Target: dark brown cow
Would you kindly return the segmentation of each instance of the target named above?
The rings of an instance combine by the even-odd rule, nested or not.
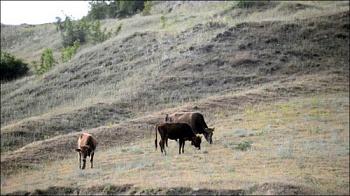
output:
[[[85,169],[86,161],[86,157],[89,156],[90,156],[91,169],[92,167],[93,169],[93,162],[94,152],[96,148],[97,144],[97,140],[91,134],[87,133],[83,133],[79,136],[78,141],[78,147],[76,150],[79,154],[79,169],[81,169]],[[83,164],[82,168],[81,167],[81,158],[83,155]]]
[[[158,131],[161,137],[159,144],[161,148],[161,152],[162,154],[164,150],[164,154],[166,155],[166,153],[164,145],[168,139],[176,140],[179,139],[179,154],[181,154],[181,147],[182,149],[182,153],[184,153],[184,149],[185,141],[188,140],[193,142],[191,144],[200,149],[201,137],[197,136],[193,131],[190,125],[186,123],[180,122],[176,123],[162,122],[156,125],[156,133],[155,146],[157,149],[157,131]]]
[[[165,121],[168,122],[185,122],[191,125],[193,131],[197,134],[202,134],[204,135],[206,140],[211,144],[212,144],[212,137],[214,129],[215,128],[208,128],[207,124],[205,123],[204,118],[202,114],[197,112],[175,112],[177,113],[170,114],[166,114]]]

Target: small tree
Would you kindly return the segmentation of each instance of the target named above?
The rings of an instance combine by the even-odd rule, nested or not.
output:
[[[78,40],[79,40],[80,43],[85,43],[88,35],[90,32],[90,27],[88,23],[86,18],[84,18],[78,21],[72,21],[70,17],[66,16],[63,27],[62,26],[61,31],[62,43],[63,47],[72,46],[73,46],[75,41]]]
[[[150,1],[148,1],[144,2],[143,16],[144,15],[150,15],[151,8],[151,4]]]
[[[91,26],[91,39],[93,43],[97,43],[102,42],[109,38],[111,34],[109,31],[108,33],[106,28],[102,31],[101,32],[100,25],[100,20],[95,20],[95,21]]]
[[[33,62],[35,71],[37,75],[40,75],[48,71],[57,63],[54,59],[53,54],[53,50],[50,48],[45,48],[41,56],[41,61],[40,65],[36,65],[38,64],[34,61]]]
[[[58,31],[63,29],[62,23],[61,25],[62,19],[60,17],[56,17],[56,30]]]
[[[160,19],[162,24],[162,28],[165,28],[166,24],[165,20],[166,22],[166,17],[163,15],[161,15]]]
[[[66,62],[70,60],[75,53],[76,53],[78,48],[79,48],[80,44],[79,40],[76,40],[73,45],[74,46],[68,46],[64,48],[61,54],[61,56],[62,62]]]
[[[29,68],[28,69],[27,64],[23,63],[21,59],[15,58],[14,56],[7,52],[3,51],[1,51],[1,55],[0,74],[0,80],[2,81],[11,80],[15,79],[24,75],[28,72]]]
[[[122,28],[122,23],[120,24],[116,27],[115,34],[115,35],[119,35],[120,32]]]

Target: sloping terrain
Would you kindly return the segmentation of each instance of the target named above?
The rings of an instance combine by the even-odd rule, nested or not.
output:
[[[119,21],[110,19],[103,21],[106,27],[111,28],[123,22],[123,30],[120,35],[94,46],[85,46],[66,64],[61,63],[43,76],[30,76],[11,82],[1,84],[1,193],[25,194],[29,193],[46,194],[58,192],[65,194],[254,194],[347,194],[349,189],[349,2],[256,2],[247,7],[240,7],[238,2],[160,2],[155,4],[151,16],[139,15]],[[177,143],[169,146],[170,155],[164,156],[154,149],[154,124],[163,120],[165,114],[176,111],[199,111],[203,113],[208,125],[215,128],[213,146],[203,141],[203,149],[199,153],[187,145],[185,155],[176,155]],[[77,163],[74,151],[78,135],[82,132],[90,132],[98,138],[99,144],[94,169],[83,171],[76,170]],[[46,25],[47,31],[42,31],[43,27],[31,27],[33,32],[42,32],[43,37],[59,37],[53,26]],[[1,46],[21,56],[24,44],[7,42]],[[236,147],[247,142],[253,143],[249,151],[241,151]],[[2,30],[2,38],[11,32],[11,27],[4,26]],[[167,17],[165,29],[160,23],[161,12]],[[31,58],[36,59],[39,52],[33,50]],[[38,45],[49,42],[42,37]],[[60,46],[53,42],[52,48],[59,50]],[[30,39],[20,38],[25,43],[31,43]],[[80,183],[86,178],[90,184]],[[164,14],[169,8],[173,8],[172,12]]]

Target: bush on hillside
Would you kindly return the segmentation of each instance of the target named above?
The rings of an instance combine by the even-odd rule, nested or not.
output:
[[[100,20],[95,20],[91,25],[91,30],[90,37],[91,35],[90,39],[92,43],[97,43],[102,42],[109,38],[111,36],[111,32],[107,32],[106,27],[102,32],[101,29],[100,24]]]
[[[53,50],[50,48],[45,48],[41,56],[41,61],[39,66],[34,60],[33,62],[35,71],[37,75],[40,75],[48,71],[57,63],[54,58],[53,55]]]
[[[114,33],[115,35],[119,35],[120,32],[122,28],[122,24],[123,23],[119,24],[116,28]]]
[[[79,48],[80,44],[79,40],[76,40],[73,45],[74,46],[68,46],[64,48],[61,54],[61,56],[62,62],[66,62],[70,60],[75,53],[76,53],[78,48]]]
[[[148,1],[144,2],[143,16],[144,15],[150,15],[151,7],[151,2],[149,1]]]
[[[0,80],[3,81],[9,81],[20,77],[26,75],[29,69],[27,66],[27,64],[23,63],[21,59],[15,58],[14,56],[7,52],[3,51],[1,51],[1,55],[0,74]]]

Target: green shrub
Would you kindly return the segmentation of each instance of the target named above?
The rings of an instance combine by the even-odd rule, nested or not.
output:
[[[93,24],[91,26],[91,39],[92,43],[97,43],[102,42],[106,40],[110,37],[111,33],[109,31],[108,33],[105,27],[104,31],[101,31],[100,26],[100,20],[95,20]]]
[[[73,45],[74,46],[68,46],[63,49],[61,56],[62,62],[66,62],[69,61],[76,52],[80,45],[80,41],[78,40],[76,40]]]
[[[27,64],[23,63],[21,59],[15,58],[14,56],[7,52],[3,51],[1,51],[1,55],[0,74],[0,80],[3,81],[7,81],[12,80],[25,75],[28,71],[29,69],[27,66]]]
[[[144,2],[143,16],[144,15],[150,15],[151,8],[151,4],[150,1],[148,1]]]
[[[165,28],[166,24],[165,21],[166,19],[164,15],[161,15],[160,19],[162,24],[162,28]]]
[[[103,192],[104,193],[106,193],[108,195],[110,192],[112,188],[112,185],[110,184],[108,184],[104,187]]]
[[[117,26],[115,31],[115,35],[119,35],[120,32],[122,28],[122,22],[121,24]]]
[[[48,71],[57,63],[54,58],[53,55],[53,50],[50,48],[45,48],[41,56],[41,61],[39,66],[34,60],[33,62],[35,71],[37,75],[40,75]]]
[[[252,142],[250,141],[245,141],[243,142],[238,144],[235,148],[235,149],[239,149],[240,150],[245,151],[251,148],[251,146]]]

